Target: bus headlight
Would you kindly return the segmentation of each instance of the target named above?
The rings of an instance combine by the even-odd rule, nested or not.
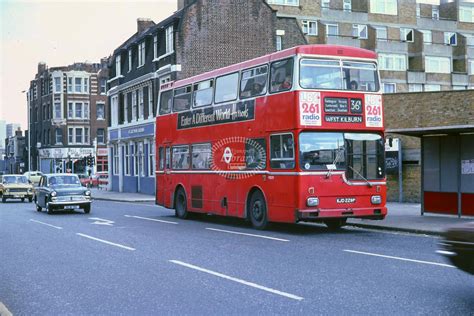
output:
[[[315,197],[311,197],[307,199],[307,206],[311,207],[318,206],[319,204],[319,198]]]
[[[374,204],[380,204],[382,203],[382,199],[381,196],[377,195],[373,196],[371,198],[371,203]]]

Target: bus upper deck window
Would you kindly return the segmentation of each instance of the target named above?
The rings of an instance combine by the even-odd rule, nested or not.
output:
[[[159,109],[159,113],[162,114],[166,114],[171,112],[172,102],[173,100],[172,95],[173,91],[171,90],[167,91],[165,91],[161,93]]]
[[[293,59],[291,58],[289,59],[283,60],[272,63],[271,68],[270,78],[271,78],[270,84],[271,84],[270,88],[270,92],[277,92],[290,90],[292,88],[293,78]]]
[[[191,102],[192,96],[191,90],[191,86],[190,85],[185,87],[176,89],[174,91],[173,112],[177,112],[190,109]]]

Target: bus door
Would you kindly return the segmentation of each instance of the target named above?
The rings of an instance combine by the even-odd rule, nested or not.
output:
[[[166,144],[159,148],[159,171],[157,172],[156,191],[156,196],[157,204],[165,206],[171,207],[171,202],[169,193],[171,189],[171,158],[170,145]]]

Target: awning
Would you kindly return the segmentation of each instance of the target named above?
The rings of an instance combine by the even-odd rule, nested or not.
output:
[[[436,126],[430,127],[408,128],[401,128],[387,129],[385,133],[390,133],[416,137],[431,136],[457,135],[465,133],[474,133],[474,125],[455,125],[451,126]]]

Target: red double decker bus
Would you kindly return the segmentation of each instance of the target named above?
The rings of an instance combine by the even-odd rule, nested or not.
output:
[[[248,219],[256,229],[264,229],[269,222],[286,222],[313,221],[324,222],[329,228],[339,228],[346,223],[347,218],[383,219],[386,214],[386,185],[384,161],[384,132],[382,102],[375,52],[352,47],[321,45],[304,45],[281,51],[175,82],[162,87],[159,100],[159,114],[156,120],[156,147],[158,151],[156,178],[156,203],[168,208],[174,208],[178,217],[185,218],[192,212],[217,214]]]

